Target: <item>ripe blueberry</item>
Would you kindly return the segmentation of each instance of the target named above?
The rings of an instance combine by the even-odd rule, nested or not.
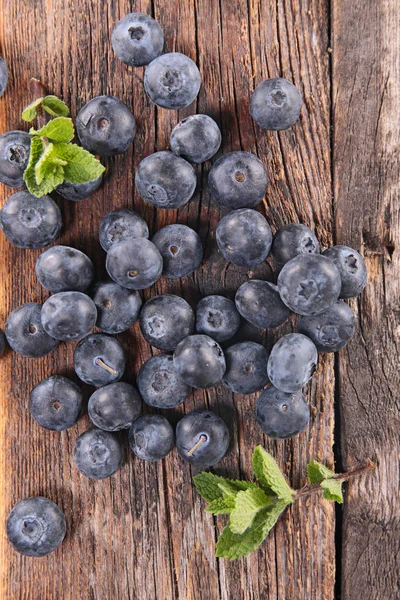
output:
[[[363,258],[358,252],[351,248],[343,245],[338,245],[324,251],[323,255],[333,261],[339,271],[341,279],[341,283],[340,298],[350,298],[361,294],[367,282],[367,269]]]
[[[51,296],[43,305],[41,317],[43,328],[49,335],[58,340],[68,341],[71,340],[78,340],[88,335],[95,325],[97,317],[97,310],[91,298],[82,292],[72,291],[60,292]]]
[[[137,383],[141,396],[145,403],[150,406],[163,409],[175,407],[183,403],[190,393],[192,388],[181,379],[173,365],[173,357],[166,354],[157,354],[146,361],[141,367],[138,374]]]
[[[67,291],[85,291],[91,284],[93,277],[93,263],[87,255],[77,249],[66,246],[58,245],[50,248],[42,253],[37,260],[35,268],[37,278],[42,286],[53,294],[58,292]]]
[[[127,383],[121,382],[117,382],[104,386],[97,390],[90,396],[88,406],[88,413],[91,420],[98,428],[108,431],[118,431],[124,429],[128,429],[139,416],[141,412],[142,404],[141,399],[135,387]]]
[[[182,379],[189,385],[195,388],[204,389],[213,386],[222,380],[226,367],[224,354],[218,343],[210,337],[205,335],[191,335],[180,342],[176,348],[173,355],[173,363],[175,368]]]
[[[30,412],[35,421],[41,426],[48,429],[59,431],[72,427],[80,417],[83,399],[81,390],[74,382],[67,378],[62,376],[50,376],[37,384],[30,393]]]
[[[281,391],[274,386],[270,386],[259,395],[256,404],[256,418],[260,427],[265,434],[274,439],[284,439],[292,437],[303,431],[309,421],[310,415],[310,411],[303,395],[299,390],[293,393],[286,393]]]
[[[121,444],[117,438],[111,433],[97,428],[93,428],[85,432],[76,439],[74,451],[74,461],[77,468],[82,474],[91,479],[98,480],[109,477],[119,470],[123,461],[123,449]]]
[[[163,259],[163,276],[170,278],[178,278],[183,277],[195,271],[200,264],[203,258],[203,247],[200,238],[196,232],[188,226],[179,224],[173,224],[165,226],[161,229],[153,236],[152,241],[159,251]]]
[[[225,357],[227,366],[223,381],[230,388],[232,392],[242,394],[251,394],[261,389],[268,383],[269,379],[267,369],[269,354],[265,348],[260,344],[250,341],[234,344],[225,351]]]
[[[74,365],[75,371],[78,377],[87,384],[99,387],[112,383],[121,379],[125,370],[125,354],[124,349],[118,340],[110,336],[102,334],[92,334],[81,340],[76,347],[74,353]]]
[[[319,352],[335,352],[343,348],[354,335],[355,331],[355,317],[353,312],[349,306],[342,301],[338,301],[322,313],[314,316],[302,316],[299,320],[299,331],[310,338],[316,346]]]
[[[117,22],[113,29],[111,40],[112,46],[115,53],[119,59],[130,66],[134,67],[147,65],[162,53],[164,42],[164,38],[162,30],[159,24],[151,16],[138,12],[130,13]]]
[[[196,332],[207,335],[214,339],[215,341],[220,342],[230,339],[238,330],[240,323],[240,316],[233,301],[225,297],[217,295],[210,295],[200,300],[196,309]]]
[[[27,166],[29,158],[31,138],[29,134],[23,131],[14,130],[6,133],[0,136],[0,181],[8,186],[16,188],[21,188],[25,186],[23,178],[23,173]]]
[[[282,78],[273,78],[265,80],[257,86],[251,97],[250,106],[250,113],[258,125],[264,129],[271,130],[283,130],[288,128],[295,124],[299,117],[302,105],[302,98],[297,88],[290,82]]]
[[[191,104],[195,99],[198,94],[200,88],[201,80],[200,74],[196,64],[187,56],[178,52],[173,52],[164,54],[154,59],[148,66],[145,71],[144,78],[144,88],[151,101],[162,108],[171,109],[181,109]]]
[[[163,261],[159,252],[153,243],[144,238],[137,238],[123,241],[112,246],[107,254],[106,263],[107,272],[114,281],[123,287],[137,290],[144,289],[152,285],[161,276],[163,265]]]
[[[266,220],[261,213],[251,209],[239,209],[229,213],[219,221],[216,231],[216,238],[219,250],[228,261],[237,265],[250,267],[255,266],[265,261],[270,251],[272,240],[272,232]]]
[[[151,461],[155,462],[165,458],[174,447],[175,439],[174,432],[172,427],[166,418],[160,415],[152,414],[139,417],[132,425],[129,432],[129,442],[131,450],[142,460]]]
[[[0,57],[0,96],[2,96],[7,85],[8,73],[7,65],[3,58]]]
[[[228,450],[230,438],[228,428],[224,421],[217,415],[211,411],[207,410],[198,410],[187,414],[178,422],[176,430],[176,444],[178,452],[183,458],[191,464],[198,466],[205,467],[213,466],[223,458]]]
[[[67,182],[65,182],[56,187],[56,192],[66,199],[72,201],[80,201],[87,198],[91,193],[97,190],[102,182],[103,176],[101,175],[96,179],[89,182],[74,184]]]
[[[27,303],[13,310],[8,317],[5,328],[5,336],[10,347],[17,353],[29,358],[36,358],[44,356],[54,350],[59,342],[48,334],[44,329],[41,321],[42,305],[37,303]]]
[[[215,121],[207,115],[203,114],[195,114],[184,119],[177,124],[172,131],[170,139],[171,150],[176,154],[181,156],[188,161],[200,164],[212,158],[217,152],[221,144],[221,133],[219,128]]]
[[[100,282],[94,286],[91,296],[97,310],[97,317],[96,326],[103,332],[109,334],[117,334],[127,330],[138,320],[142,304],[142,301],[139,294],[136,290],[130,290],[119,285],[113,282]]]
[[[281,226],[277,231],[272,242],[271,252],[279,270],[291,259],[300,254],[307,254],[314,253],[318,254],[321,250],[317,239],[313,231],[305,225],[296,223]]]
[[[271,351],[268,363],[268,375],[271,382],[275,387],[284,392],[293,393],[300,389],[309,381],[317,367],[318,359],[317,349],[312,341],[304,335],[296,333],[292,333],[283,336],[276,342]]]
[[[147,224],[136,212],[126,209],[119,209],[111,212],[106,215],[101,222],[99,230],[99,234],[100,244],[107,253],[111,247],[121,241],[136,238],[149,238],[149,232]]]
[[[193,311],[188,303],[182,298],[175,295],[166,294],[153,297],[144,304],[140,316],[140,325],[143,336],[152,345],[162,350],[174,350],[178,344],[180,342],[194,331],[195,323],[195,319]]]
[[[267,281],[255,280],[249,280],[241,285],[236,293],[235,300],[236,308],[244,319],[259,328],[273,328],[283,323],[289,317],[289,310],[281,300],[277,286]]]

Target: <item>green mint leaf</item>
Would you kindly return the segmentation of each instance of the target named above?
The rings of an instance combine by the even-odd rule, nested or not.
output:
[[[234,497],[241,491],[253,488],[259,489],[259,486],[255,483],[247,481],[235,480],[226,479],[222,479],[222,481],[218,484],[223,493],[230,495]]]
[[[339,503],[343,503],[342,481],[337,480],[330,478],[321,481],[321,486],[323,489],[323,497],[328,500],[335,501]]]
[[[48,186],[52,185],[54,189],[64,181],[64,171],[63,167],[68,164],[67,162],[54,156],[54,144],[49,143],[35,166],[35,176],[37,184],[40,185],[46,180]]]
[[[23,111],[21,116],[24,121],[29,122],[33,121],[37,114],[37,110],[39,106],[43,103],[44,99],[43,97],[42,97],[35,100],[26,107]]]
[[[216,556],[233,560],[246,556],[256,549],[264,540],[288,504],[282,500],[271,506],[260,510],[255,517],[253,522],[249,528],[242,534],[236,534],[232,532],[229,523],[223,530],[218,540],[216,547]]]
[[[32,128],[29,132],[31,135],[45,137],[52,141],[59,142],[69,142],[73,139],[74,135],[74,127],[71,118],[59,117],[48,122],[45,126],[38,130]]]
[[[315,484],[320,484],[324,479],[328,479],[334,477],[335,473],[322,464],[316,461],[317,460],[313,460],[307,464],[307,472],[310,483]]]
[[[57,117],[67,117],[69,114],[69,109],[65,103],[56,96],[52,95],[47,95],[43,100],[43,109],[52,116]]]
[[[70,183],[77,184],[89,182],[98,178],[106,170],[97,158],[84,149],[74,144],[59,143],[54,146],[54,151],[57,157],[67,162],[67,164],[64,168],[65,180]]]
[[[236,534],[242,534],[250,527],[259,511],[271,504],[271,500],[260,487],[256,486],[255,488],[250,488],[245,491],[238,492],[235,501],[234,509],[232,510],[230,520],[229,526],[232,532]]]
[[[36,180],[35,171],[35,167],[44,152],[44,144],[40,137],[34,137],[31,141],[30,154],[28,164],[23,176],[29,192],[37,197],[41,197],[53,190],[49,189],[45,182],[41,185],[39,185]]]
[[[257,446],[253,452],[252,461],[253,471],[255,475],[268,495],[271,491],[279,498],[289,503],[293,502],[295,493],[287,483],[277,464],[271,455],[264,450],[261,446]]]
[[[256,484],[246,481],[235,480],[227,479],[209,472],[201,472],[193,478],[194,483],[197,491],[204,499],[210,502],[218,498],[222,498],[224,494],[235,496],[240,490],[245,490],[253,486],[258,487]]]
[[[235,497],[228,495],[224,495],[223,497],[217,498],[209,503],[206,508],[206,512],[211,513],[215,515],[222,514],[230,514],[235,506]]]

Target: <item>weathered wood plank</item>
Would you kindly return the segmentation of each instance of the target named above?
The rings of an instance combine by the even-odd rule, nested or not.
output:
[[[400,43],[399,33],[400,3],[396,0],[388,2],[335,0],[333,4],[333,78],[334,178],[336,241],[361,249],[365,257],[369,273],[369,284],[361,298],[350,303],[358,315],[359,326],[356,340],[339,355],[339,376],[341,427],[341,444],[345,466],[351,467],[370,458],[377,462],[378,470],[366,479],[352,480],[344,510],[342,577],[342,600],[394,599],[400,596],[399,574],[400,496],[398,476],[400,441],[399,367],[400,263],[399,181]]]

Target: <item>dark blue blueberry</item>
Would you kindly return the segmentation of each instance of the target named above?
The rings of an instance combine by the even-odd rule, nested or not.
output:
[[[338,300],[341,287],[341,280],[339,271],[333,262],[320,254],[300,254],[289,261],[283,268],[278,277],[278,288],[282,300],[290,310],[301,315],[315,315],[323,312]]]
[[[121,382],[116,382],[102,387],[94,392],[90,397],[88,405],[88,413],[90,418],[97,427],[103,430],[110,431],[117,431],[129,428],[136,419],[140,416],[142,405],[141,399],[135,387],[127,383]]]
[[[153,297],[144,304],[140,316],[140,325],[143,336],[152,345],[162,350],[174,350],[178,344],[180,342],[194,331],[195,323],[195,317],[192,309],[188,303],[182,298],[175,295],[166,294]]]
[[[85,476],[95,480],[104,479],[111,476],[119,470],[123,461],[123,449],[119,440],[111,433],[97,428],[93,428],[85,432],[76,439],[74,451],[74,459],[77,469]]]
[[[357,296],[362,292],[367,282],[367,271],[364,259],[358,252],[351,248],[343,245],[338,245],[324,251],[323,255],[333,261],[339,271],[341,279],[341,283],[340,298],[349,298]]]
[[[127,330],[138,320],[142,304],[142,301],[139,294],[136,290],[130,290],[119,285],[113,282],[102,282],[95,285],[92,292],[91,297],[97,308],[97,319],[96,324],[99,329],[108,334],[117,334]]]
[[[219,128],[215,121],[207,115],[203,114],[195,114],[184,119],[177,124],[172,131],[170,139],[171,149],[174,153],[189,161],[200,164],[212,158],[217,152],[221,144],[221,133]]]
[[[200,300],[196,309],[196,332],[209,336],[218,342],[221,342],[230,339],[238,330],[240,323],[240,316],[233,301],[223,296],[215,295],[210,295]]]
[[[226,369],[224,353],[218,343],[210,337],[205,335],[191,335],[180,342],[176,348],[173,355],[173,363],[176,370],[182,379],[189,385],[195,388],[204,389],[215,385],[222,380]]]
[[[0,57],[0,96],[2,96],[6,87],[8,78],[8,72],[7,65],[3,58]]]
[[[273,328],[283,323],[289,317],[289,310],[281,300],[277,286],[270,282],[258,280],[249,280],[241,285],[236,293],[235,300],[236,308],[244,319],[259,328]]]
[[[309,381],[317,367],[318,359],[318,353],[314,343],[309,338],[304,335],[296,333],[292,333],[283,336],[276,342],[271,351],[268,363],[268,375],[271,382],[275,387],[284,392],[293,393],[300,389]]]
[[[313,231],[305,225],[296,223],[281,226],[277,231],[272,242],[271,252],[279,270],[291,259],[300,254],[307,254],[314,253],[318,254],[321,250],[317,239]]]
[[[242,266],[255,266],[265,261],[270,251],[272,242],[272,232],[266,220],[261,213],[251,209],[239,209],[231,212],[222,218],[218,224],[216,231],[216,238],[219,249],[227,260],[232,263]]]
[[[36,358],[44,356],[56,348],[59,342],[45,332],[41,321],[42,305],[38,303],[27,303],[13,310],[8,317],[5,328],[5,336],[10,347],[17,353],[29,358]]]
[[[51,296],[43,305],[41,316],[43,328],[49,335],[56,339],[65,341],[82,339],[94,328],[97,317],[97,310],[91,298],[82,292],[72,291],[60,292]]]
[[[183,403],[190,393],[192,389],[188,384],[184,383],[173,366],[173,357],[166,354],[158,354],[150,358],[143,364],[138,373],[137,384],[142,398],[147,405],[163,409],[175,407]]]
[[[6,340],[4,332],[0,329],[0,356],[2,356],[5,350]]]
[[[284,130],[294,125],[299,118],[302,105],[302,98],[297,88],[290,82],[282,78],[274,78],[265,80],[257,86],[251,97],[250,106],[250,112],[253,118],[260,127],[267,130]]]
[[[143,237],[134,239],[126,240],[112,246],[107,254],[106,263],[106,268],[109,275],[115,282],[125,288],[139,290],[147,288],[157,281],[161,275],[163,267],[163,261],[159,252],[153,243]]]
[[[81,390],[74,382],[67,378],[62,376],[50,376],[37,384],[30,393],[30,412],[32,416],[39,425],[48,429],[59,431],[72,427],[76,423],[79,418],[81,413],[83,400]]]
[[[130,66],[134,67],[147,65],[162,53],[164,42],[164,38],[162,30],[159,24],[151,16],[138,12],[130,13],[117,22],[113,29],[111,40],[112,46],[115,53],[119,59]]]
[[[132,144],[136,131],[136,125],[134,116],[127,106],[116,97],[103,95],[91,99],[78,113],[76,119],[76,129],[78,137],[83,147],[91,153],[102,156],[112,156],[117,154],[126,152]]]
[[[37,496],[25,499],[16,504],[10,513],[7,520],[7,536],[10,543],[18,552],[24,555],[34,557],[42,557],[57,549],[64,539],[66,532],[66,522],[64,514],[58,506],[46,498]]]
[[[28,163],[30,151],[31,138],[29,134],[23,131],[14,130],[6,133],[0,136],[0,181],[10,187],[19,188],[25,187],[23,175]]]
[[[67,291],[85,291],[91,284],[93,277],[93,264],[90,258],[85,254],[77,249],[66,246],[58,245],[50,248],[42,253],[37,260],[35,268],[36,275],[41,285],[52,293]]]
[[[268,177],[263,164],[254,154],[247,152],[231,152],[224,155],[216,161],[210,171],[208,179],[208,183],[211,195],[220,205],[231,209],[246,208],[252,208],[258,204],[263,198],[265,194],[268,181]]]
[[[72,201],[80,201],[87,198],[91,193],[97,190],[102,182],[103,176],[101,174],[98,178],[92,181],[78,184],[73,184],[68,182],[64,182],[56,188],[56,192],[66,199]]]
[[[179,224],[173,224],[165,226],[161,229],[153,236],[152,241],[159,251],[163,259],[163,276],[170,278],[178,278],[183,277],[195,271],[200,264],[203,258],[203,247],[200,238],[196,232],[188,226]]]
[[[21,248],[37,249],[46,246],[56,239],[59,233],[62,225],[62,219],[60,211],[57,205],[49,196],[45,196],[38,198],[25,191],[21,191],[11,196],[3,206],[0,212],[0,226],[4,234],[10,243]]]
[[[181,109],[191,104],[197,96],[201,85],[201,78],[197,65],[187,56],[178,52],[173,52],[164,54],[154,59],[145,70],[144,79],[144,84],[145,90],[151,101],[162,108],[171,109]]]
[[[223,380],[232,392],[242,394],[251,394],[261,389],[268,383],[269,379],[267,369],[269,354],[265,348],[260,344],[250,341],[246,341],[233,345],[225,351],[225,356],[227,368]]]
[[[107,252],[114,245],[122,241],[134,238],[149,238],[149,231],[146,222],[136,212],[126,209],[118,209],[109,213],[102,219],[99,230],[99,238],[102,248]]]
[[[257,400],[256,407],[256,418],[260,427],[265,434],[274,439],[284,439],[292,437],[300,433],[307,426],[310,416],[310,410],[301,391],[297,391],[293,393],[286,393],[281,391],[274,386],[270,386],[260,394]]]
[[[196,187],[196,175],[192,166],[185,160],[171,152],[165,151],[160,151],[146,157],[139,164],[135,177],[135,186],[142,199],[147,202],[160,208],[178,208],[186,204],[193,195]]]
[[[354,335],[355,331],[355,317],[353,312],[349,306],[342,301],[338,301],[324,312],[315,316],[302,316],[299,320],[299,331],[310,338],[316,346],[319,352],[335,352],[343,348]]]
[[[166,457],[174,447],[175,439],[174,432],[172,427],[166,418],[160,415],[151,414],[142,416],[134,422],[129,432],[129,442],[131,449],[140,459],[153,462],[158,461]]]
[[[126,364],[124,348],[116,338],[102,334],[92,334],[81,340],[76,347],[74,353],[74,366],[77,376],[83,381],[88,384],[96,387],[100,387],[114,382],[120,380],[124,373]]]
[[[207,467],[212,466],[219,462],[225,455],[228,450],[230,438],[228,428],[224,421],[217,415],[211,411],[207,410],[196,410],[186,415],[178,422],[176,430],[176,444],[178,452],[185,460],[194,465],[202,467]]]

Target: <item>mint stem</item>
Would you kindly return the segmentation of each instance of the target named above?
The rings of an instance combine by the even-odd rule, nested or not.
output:
[[[33,93],[33,100],[47,96],[47,91],[46,87],[42,84],[40,80],[32,77],[31,81]],[[37,129],[40,129],[46,125],[47,121],[46,114],[42,111],[38,111],[37,118],[36,116],[37,122]]]
[[[345,481],[362,475],[363,474],[376,468],[376,466],[371,460],[368,464],[358,468],[351,471],[340,474],[335,475],[332,479],[334,480]],[[320,484],[312,484],[304,487],[296,492],[295,500],[320,492],[322,488]]]

